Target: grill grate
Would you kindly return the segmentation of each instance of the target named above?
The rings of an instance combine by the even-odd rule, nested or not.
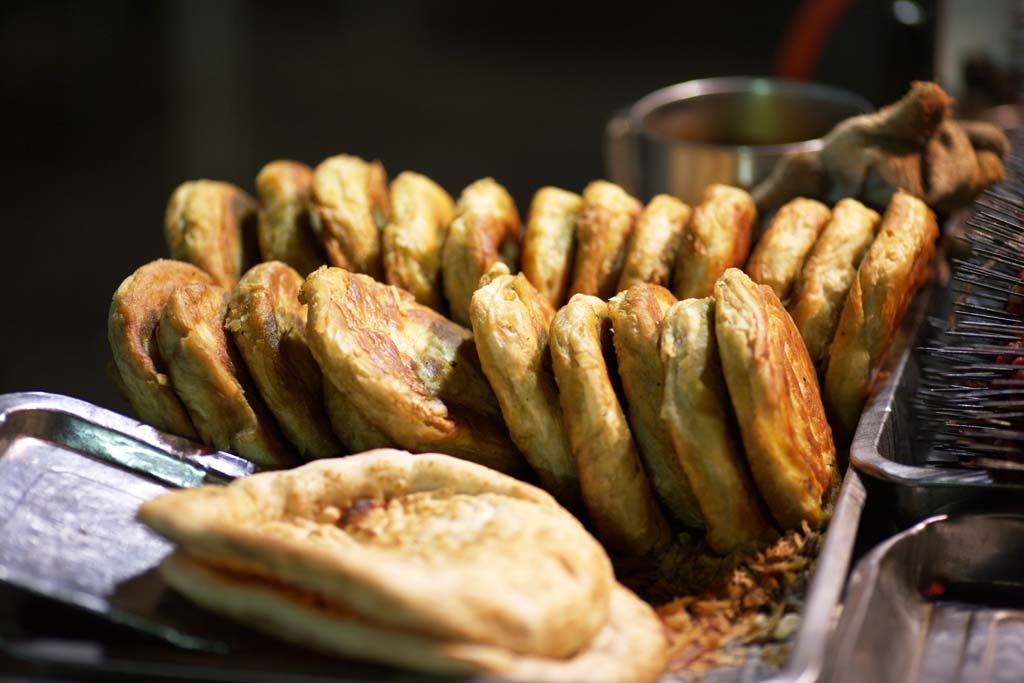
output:
[[[1012,151],[1005,165],[1007,179],[978,198],[954,249],[968,255],[953,260],[952,298],[941,315],[928,319],[931,332],[925,346],[920,349],[921,379],[914,401],[919,445],[926,451],[925,463],[942,467],[964,467],[1024,471],[1024,135],[1019,134],[1013,140]]]

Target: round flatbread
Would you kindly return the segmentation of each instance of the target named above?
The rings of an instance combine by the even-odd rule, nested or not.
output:
[[[388,220],[390,206],[387,188],[387,175],[383,166],[379,161],[369,163],[358,157],[347,155],[337,155],[324,160],[315,168],[312,186],[311,225],[324,247],[330,264],[350,271],[367,274],[378,279],[382,274],[380,234]]]
[[[861,263],[839,320],[829,356],[825,380],[826,404],[840,434],[847,440],[852,439],[865,401],[891,342],[916,292],[925,283],[939,233],[934,214],[922,200],[901,190],[893,196],[882,220],[878,235]]]
[[[520,220],[514,201],[505,188],[489,177],[472,183],[463,190],[456,208],[456,217],[449,227],[443,250],[443,284],[452,320],[463,326],[470,326],[469,308],[473,292],[477,289],[481,277],[494,263],[500,261],[514,269],[518,264]]]
[[[669,195],[662,194],[654,197],[645,207],[637,220],[631,236],[621,276],[617,288],[620,292],[638,284],[653,284],[667,287],[671,286],[671,272],[676,260],[680,244],[693,211],[688,205]]]
[[[577,246],[573,269],[573,278],[569,293],[570,297],[576,294],[593,295],[606,300],[614,295],[621,275],[631,234],[636,220],[642,209],[642,204],[619,186],[603,180],[597,180],[588,184],[583,193],[583,207],[576,229]]]
[[[823,407],[814,369],[794,323],[770,287],[756,284],[739,269],[728,269],[715,286],[716,311],[715,328],[722,367],[745,447],[748,463],[757,486],[777,522],[785,529],[798,529],[803,521],[819,527],[826,519],[826,494],[838,481],[835,447]]]
[[[614,368],[610,320],[605,302],[595,297],[580,294],[574,296],[556,315],[551,325],[550,336],[553,369],[559,390],[563,414],[579,476],[583,500],[598,534],[612,549],[624,555],[642,556],[663,550],[671,541],[670,529],[653,495],[628,423],[611,380],[609,367]]]
[[[606,622],[614,578],[607,554],[579,522],[542,490],[481,466],[442,455],[379,450],[344,458],[316,461],[290,471],[260,474],[235,481],[225,487],[212,486],[175,491],[142,504],[138,519],[178,545],[183,552],[212,567],[254,575],[319,595],[326,604],[341,606],[371,623],[432,638],[497,645],[518,653],[565,658],[586,647]]]
[[[362,619],[347,609],[323,603],[317,595],[253,576],[217,570],[176,552],[159,567],[162,575],[172,587],[200,606],[281,639],[343,657],[381,663],[433,674],[459,675],[486,674],[514,680],[559,683],[590,681],[597,683],[652,683],[665,665],[668,645],[662,624],[649,605],[618,584],[611,591],[608,620],[589,644],[572,656],[560,659],[523,655],[495,646],[430,639],[404,631],[392,630]]]
[[[231,289],[248,264],[258,262],[257,235],[257,202],[241,189],[229,183],[209,180],[197,180],[183,183],[172,194],[165,212],[165,237],[171,257],[194,264],[211,275],[215,283]]]
[[[756,206],[748,193],[741,189],[715,183],[706,189],[701,202],[695,209],[683,237],[673,275],[673,292],[678,299],[700,298],[712,295],[716,280],[730,267],[742,267],[749,254],[753,228],[757,218]]]
[[[323,406],[322,372],[310,352],[305,340],[306,310],[297,297],[304,280],[293,268],[279,261],[270,261],[251,268],[239,281],[230,297],[225,325],[243,359],[253,381],[284,434],[304,459],[331,457],[342,454],[341,445],[335,437]]]
[[[847,198],[838,202],[832,211],[831,218],[816,242],[802,269],[794,289],[788,309],[803,338],[809,355],[816,367],[823,369],[839,318],[862,259],[875,237],[880,221],[878,213],[853,199]]]
[[[299,162],[287,160],[276,160],[265,165],[260,171],[255,180],[259,207],[258,237],[261,256],[264,261],[280,261],[290,266],[303,276],[324,264],[326,260],[322,245],[313,232],[309,213],[312,188],[313,171],[310,167]]]
[[[417,302],[443,312],[445,307],[441,278],[442,251],[447,231],[455,213],[454,201],[446,191],[426,176],[406,171],[395,178],[390,187],[392,216],[382,235],[382,243],[384,270],[388,284],[400,287],[412,293]]]
[[[308,305],[307,341],[327,379],[346,395],[352,405],[393,443],[410,450],[424,452],[442,452],[478,462],[505,472],[521,472],[525,463],[509,437],[495,396],[480,368],[471,332],[427,307],[416,303],[408,292],[337,268],[322,268],[307,277],[300,296]]]
[[[143,265],[121,283],[113,296],[108,316],[108,338],[121,387],[139,419],[161,430],[193,439],[197,438],[197,433],[184,407],[174,392],[156,341],[155,333],[162,312],[173,291],[182,285],[198,283],[212,284],[212,277],[197,267],[180,261],[160,259]]]
[[[521,268],[523,274],[556,310],[565,302],[572,273],[576,229],[583,202],[581,195],[554,187],[544,187],[536,192],[531,203],[523,244]]]
[[[483,278],[480,287],[473,295],[470,310],[474,337],[482,369],[494,391],[512,438],[538,476],[543,487],[565,505],[575,508],[579,502],[579,480],[562,417],[557,388],[552,372],[549,345],[549,330],[554,311],[543,296],[533,287],[523,274],[512,276],[505,264],[495,263]]]
[[[781,207],[756,245],[745,269],[753,281],[770,286],[781,301],[787,302],[807,257],[814,246],[821,231],[829,221],[831,213],[827,206],[813,199],[795,198]]]

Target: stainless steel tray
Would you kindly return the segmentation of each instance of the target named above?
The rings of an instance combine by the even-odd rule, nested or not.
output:
[[[841,683],[865,681],[911,683],[1000,682],[1019,681],[1024,671],[1024,515],[983,514],[933,517],[881,544],[861,560],[852,576],[843,613],[827,659],[828,664],[822,682]]]
[[[383,681],[423,679],[386,668],[344,662],[293,649],[196,610],[164,586],[154,568],[170,548],[133,520],[138,504],[168,487],[224,481],[252,470],[248,462],[158,432],[138,422],[75,399],[42,393],[0,395],[0,520],[0,655],[31,672],[129,676],[218,681]],[[706,682],[727,680],[789,682],[813,680],[821,668],[826,645],[851,559],[866,494],[859,478],[851,469],[847,474],[803,603],[802,622],[780,667],[756,651],[744,667],[714,670],[701,677]]]
[[[884,496],[895,500],[895,512],[903,523],[913,523],[934,514],[959,511],[1012,509],[1024,500],[1024,478],[1008,473],[994,473],[987,470],[945,467],[924,463],[929,451],[928,445],[916,439],[914,400],[920,382],[919,348],[926,331],[925,318],[930,309],[941,311],[948,304],[936,294],[948,297],[950,293],[934,283],[919,295],[893,346],[901,351],[891,354],[882,375],[866,405],[850,448],[850,461],[855,468],[886,485]]]

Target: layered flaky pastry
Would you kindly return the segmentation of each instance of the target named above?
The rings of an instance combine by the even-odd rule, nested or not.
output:
[[[480,368],[471,332],[427,307],[416,303],[408,292],[341,269],[324,267],[309,275],[301,291],[301,300],[308,305],[307,341],[327,380],[344,393],[353,406],[393,443],[413,451],[438,451],[475,461],[505,472],[520,471],[524,464],[503,423],[499,405]]]
[[[617,290],[621,292],[635,285],[647,283],[667,287],[671,286],[671,276],[683,235],[689,222],[692,211],[688,205],[669,195],[662,194],[654,197],[645,207],[636,222],[629,244]]]
[[[756,245],[745,269],[753,281],[770,286],[780,301],[787,302],[805,261],[816,242],[820,233],[830,219],[831,213],[827,206],[813,199],[795,198],[781,207]]]
[[[569,295],[580,294],[593,295],[606,300],[615,294],[624,263],[630,235],[634,224],[642,208],[641,203],[618,186],[602,179],[588,184],[583,193],[583,208],[576,228],[577,244],[573,270],[573,277]]]
[[[854,199],[847,198],[839,201],[832,211],[831,218],[818,238],[803,267],[794,288],[788,309],[803,338],[809,354],[816,367],[823,366],[841,314],[861,260],[874,239],[879,226],[879,214]]]
[[[712,294],[717,280],[729,267],[743,267],[749,253],[753,227],[757,218],[756,207],[750,195],[738,188],[717,184],[707,187],[701,202],[695,209],[683,237],[673,275],[673,292],[678,299],[707,297]]]
[[[253,577],[318,596],[317,604],[351,614],[361,622],[426,638],[491,645],[524,655],[565,659],[585,649],[608,621],[610,598],[615,581],[607,554],[580,523],[543,491],[492,470],[443,455],[379,450],[345,458],[316,461],[291,471],[259,474],[228,484],[175,491],[142,504],[137,518],[178,545],[179,551],[210,569]]]
[[[183,183],[174,191],[166,208],[164,226],[165,237],[171,257],[192,263],[210,274],[216,284],[230,289],[249,265],[257,260],[256,230],[257,220],[257,205],[254,199],[241,189],[229,183],[209,180],[197,180]]]
[[[825,383],[826,404],[837,429],[846,440],[852,438],[868,393],[891,342],[917,290],[927,280],[929,263],[934,255],[938,230],[934,214],[923,201],[903,191],[898,191],[893,197],[882,220],[878,236],[871,245],[858,269],[839,321],[828,359]]]
[[[814,368],[794,323],[770,287],[756,284],[739,269],[729,269],[715,285],[716,312],[715,329],[723,371],[739,425],[749,465],[758,488],[777,522],[785,529],[799,528],[803,521],[819,527],[825,519],[825,495],[837,480],[836,455],[831,430],[825,416]]]
[[[214,285],[192,284],[179,287],[170,296],[162,314],[157,330],[159,346],[175,390],[188,411],[197,432],[204,442],[218,449],[232,452],[265,467],[287,466],[295,461],[293,450],[279,434],[277,425],[248,376],[243,363],[225,332],[224,324],[230,293],[225,289]]]
[[[520,654],[499,646],[428,638],[402,630],[393,630],[362,618],[346,607],[326,602],[319,593],[294,588],[242,572],[216,569],[177,552],[165,560],[159,570],[169,585],[198,605],[284,640],[332,654],[435,674],[465,676],[484,675],[542,683],[575,683],[582,680],[597,683],[648,683],[654,681],[666,663],[668,644],[661,621],[649,605],[623,586],[616,585],[611,592],[608,620],[590,643],[566,658],[550,658]]]
[[[619,375],[625,395],[630,427],[637,444],[648,476],[655,491],[675,518],[687,526],[702,527],[704,521],[693,491],[675,454],[670,436],[661,419],[662,403],[665,390],[665,368],[659,349],[662,322],[667,311],[677,300],[665,287],[651,284],[639,284],[615,296],[608,303]]]
[[[367,162],[352,155],[337,155],[322,161],[314,171],[312,190],[312,227],[324,246],[330,264],[353,272],[365,273],[379,280],[382,276],[380,233],[387,223],[391,211],[387,188],[387,175],[380,161]]]
[[[669,527],[653,495],[628,423],[611,380],[608,360],[614,361],[610,320],[606,303],[596,297],[580,294],[572,297],[553,319],[550,332],[550,341],[554,373],[560,393],[560,400],[574,458],[579,474],[583,500],[599,536],[610,548],[627,555],[643,555],[664,549],[671,539]]]
[[[580,195],[554,187],[544,187],[536,192],[531,203],[523,244],[521,266],[522,273],[555,309],[565,302],[572,274],[576,228],[584,201]]]
[[[715,303],[712,297],[701,299],[689,299],[676,303],[668,310],[661,325],[660,352],[665,367],[664,396],[660,416],[673,444],[675,461],[691,486],[707,528],[707,543],[716,553],[727,553],[747,545],[769,539],[774,532],[749,471],[741,444],[732,432],[732,415],[718,354],[714,323]]]
[[[305,459],[337,456],[342,453],[341,445],[333,433],[323,406],[322,374],[305,341],[306,310],[297,297],[304,280],[293,268],[279,261],[269,261],[251,268],[239,281],[230,297],[225,323],[257,389],[286,437]]]
[[[472,294],[477,288],[481,277],[496,262],[501,261],[513,269],[517,268],[519,254],[520,220],[514,201],[505,188],[490,178],[483,178],[464,188],[456,207],[456,217],[449,227],[443,250],[443,284],[451,318],[460,325],[470,326],[469,309]]]
[[[142,266],[123,281],[113,295],[108,316],[108,338],[121,387],[139,419],[161,430],[191,438],[196,438],[196,431],[184,407],[174,392],[158,347],[155,333],[162,312],[173,291],[182,285],[198,283],[213,284],[212,276],[197,267],[184,262],[160,259]]]
[[[512,276],[505,264],[495,263],[482,279],[480,288],[473,294],[470,311],[474,338],[482,369],[495,393],[511,437],[538,476],[542,486],[569,507],[576,507],[579,500],[579,481],[563,419],[551,363],[548,332],[555,313],[544,297],[533,287],[523,274]]]
[[[258,174],[255,181],[259,206],[258,241],[263,261],[280,261],[295,269],[303,277],[325,263],[323,247],[314,233],[310,221],[310,203],[312,192],[313,170],[308,166],[299,162],[287,160],[275,160],[265,165]]]
[[[442,252],[448,228],[455,215],[455,205],[449,194],[435,182],[423,175],[407,171],[398,175],[389,187],[392,210],[391,219],[382,233],[383,264],[387,283],[408,290],[422,304],[443,312],[445,308],[441,277]]]

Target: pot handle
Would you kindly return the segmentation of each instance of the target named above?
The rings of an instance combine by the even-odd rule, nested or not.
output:
[[[605,127],[604,154],[605,172],[610,181],[620,186],[630,194],[637,197],[641,196],[642,186],[639,131],[630,116],[627,107],[615,112]]]

